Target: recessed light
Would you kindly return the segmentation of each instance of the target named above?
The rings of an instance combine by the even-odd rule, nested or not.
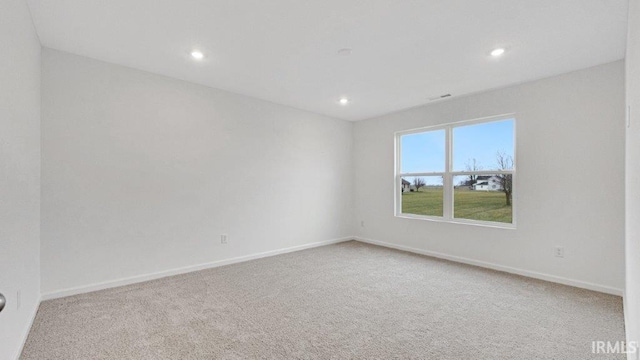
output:
[[[492,49],[491,54],[490,52],[491,56],[496,57],[500,56],[504,54],[505,50],[504,48],[497,48],[493,50]]]
[[[342,105],[347,105],[349,103],[349,99],[345,97],[343,97],[339,99],[339,103]]]
[[[191,53],[191,55],[194,59],[199,60],[203,59],[204,58],[204,54],[201,51],[197,50],[193,50]]]
[[[347,56],[351,55],[352,51],[352,49],[348,48],[343,48],[338,51],[338,55],[343,56]]]

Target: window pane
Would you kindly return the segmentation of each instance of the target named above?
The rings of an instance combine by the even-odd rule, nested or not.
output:
[[[457,127],[453,128],[453,171],[505,170],[513,168],[514,148],[514,119],[509,119],[500,121]]]
[[[401,173],[407,173],[434,172],[445,172],[445,129],[441,130],[405,135],[401,136]]]
[[[508,223],[512,223],[512,212],[511,195],[513,191],[512,175],[508,174],[486,174],[488,175],[473,176],[471,175],[454,177],[454,218],[497,222]]]
[[[420,176],[416,177],[402,177],[401,195],[402,213],[409,214],[435,216],[443,216],[443,178],[440,176]]]

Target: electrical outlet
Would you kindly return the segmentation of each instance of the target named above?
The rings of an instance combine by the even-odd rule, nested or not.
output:
[[[21,292],[19,289],[16,294],[16,305],[17,309],[20,309],[21,305]]]
[[[227,234],[222,234],[221,237],[221,244],[227,244],[228,237]]]
[[[558,246],[554,247],[554,256],[556,257],[563,258],[565,253],[565,251],[564,247],[563,247]]]

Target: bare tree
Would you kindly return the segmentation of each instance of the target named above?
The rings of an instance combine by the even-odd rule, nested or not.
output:
[[[512,202],[513,180],[513,174],[498,174],[497,177],[499,180],[502,190],[505,194],[506,198],[506,205],[510,206]],[[499,151],[496,154],[496,159],[497,165],[499,170],[509,170],[513,169],[513,157],[503,152]]]
[[[471,159],[468,159],[465,165],[466,171],[478,171],[482,170],[482,166],[479,163],[475,158]],[[469,175],[468,174],[468,178],[465,182],[465,186],[466,185],[470,187],[474,185],[476,183],[477,179],[477,175],[473,174]]]
[[[424,179],[416,177],[413,181],[413,184],[415,188],[416,192],[418,191],[420,187],[422,187],[426,186]]]

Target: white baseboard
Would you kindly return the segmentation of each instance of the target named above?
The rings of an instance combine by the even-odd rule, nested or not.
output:
[[[28,325],[24,331],[23,329],[23,333],[21,341],[21,345],[14,357],[14,359],[19,360],[20,357],[23,351],[26,344],[27,339],[36,317],[40,304],[42,300],[43,299],[39,298],[36,306],[30,318]]]
[[[286,248],[221,260],[153,273],[66,289],[42,294],[41,301],[85,293],[152,280],[206,269],[238,263],[271,256],[293,252],[316,247],[354,240],[371,244],[448,260],[528,277],[600,292],[620,296],[624,294],[623,289],[547,274],[477,260],[431,251],[375,240],[354,236],[317,242]]]
[[[355,240],[366,243],[429,256],[433,257],[476,266],[542,280],[595,291],[620,296],[624,296],[624,290],[604,285],[581,281],[558,276],[531,271],[477,260],[436,252],[375,240],[355,236]]]
[[[60,290],[42,294],[42,301],[47,300],[70,296],[85,293],[147,281],[201,270],[223,266],[287,253],[353,240],[355,238],[350,236],[341,238],[322,241],[291,247],[253,254],[201,264],[168,270],[104,282]]]

